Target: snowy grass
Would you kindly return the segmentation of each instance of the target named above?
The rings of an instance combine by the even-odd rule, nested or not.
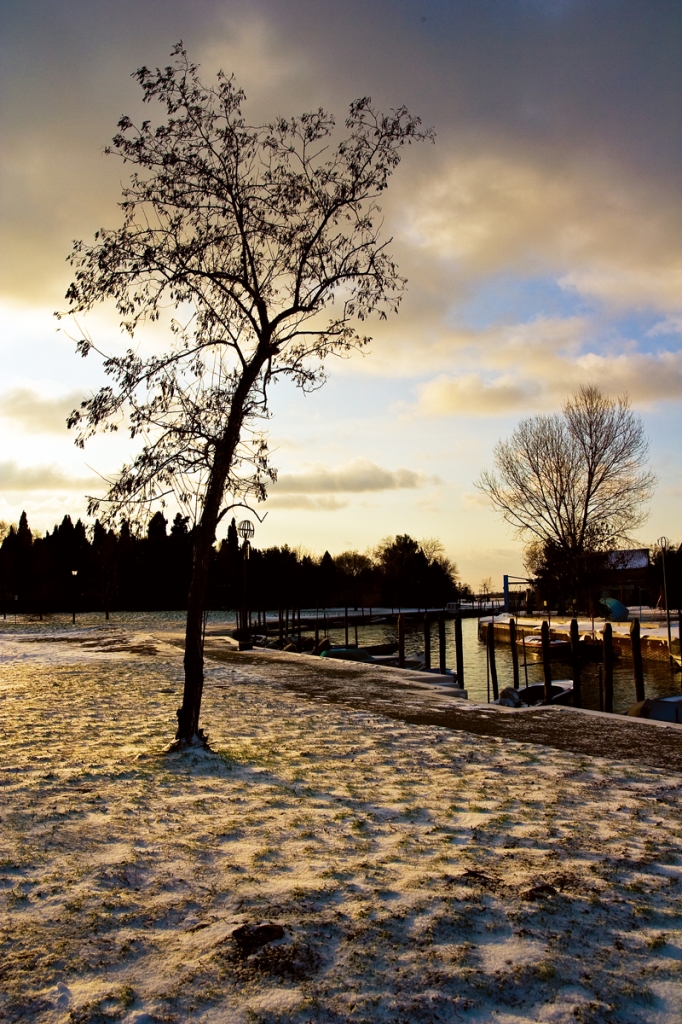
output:
[[[257,667],[208,666],[204,723],[215,751],[165,754],[181,689],[180,654],[143,637],[104,653],[95,646],[5,643],[0,677],[1,737],[0,959],[0,1015],[11,1021],[136,1022],[201,1020],[206,1022],[525,1021],[678,1022],[682,1017],[682,778],[658,770],[392,720],[271,690]],[[230,935],[239,925],[260,922],[282,924],[285,936],[248,954]]]

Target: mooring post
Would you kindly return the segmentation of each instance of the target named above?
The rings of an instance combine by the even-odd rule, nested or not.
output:
[[[348,610],[347,606],[344,611],[344,617],[345,639],[345,647],[347,650],[349,643],[349,633]]]
[[[279,641],[283,643],[283,610],[281,605],[278,610],[278,619],[279,637]]]
[[[498,678],[497,674],[495,654],[494,631],[494,621],[492,620],[488,623],[487,630],[487,636],[489,659],[489,665],[493,696],[493,700],[497,700],[499,696]]]
[[[317,647],[319,643],[319,608],[316,608],[315,623],[315,647]]]
[[[541,628],[542,658],[543,665],[544,685],[545,703],[549,703],[551,700],[552,682],[551,677],[551,665],[550,660],[551,654],[549,625],[547,620],[543,620]]]
[[[439,652],[439,669],[441,674],[446,674],[446,645],[445,622],[444,618],[441,616],[438,620]]]
[[[606,622],[604,626],[603,635],[603,655],[604,677],[604,710],[609,713],[613,713],[613,651],[612,628],[610,623]]]
[[[630,632],[633,662],[634,668],[634,674],[636,701],[640,702],[645,700],[645,693],[644,676],[641,647],[640,623],[638,617],[631,622]]]
[[[431,645],[430,622],[428,615],[425,613],[424,620],[424,651],[425,669],[430,671],[431,665]]]
[[[519,672],[518,651],[516,643],[516,623],[513,617],[509,620],[510,639],[512,659],[513,681],[513,687],[518,690],[519,687]]]
[[[457,683],[459,687],[464,688],[464,667],[463,650],[462,627],[462,619],[461,614],[457,614],[454,625],[455,633],[456,663]]]
[[[399,614],[397,619],[398,635],[398,642],[399,648],[398,652],[399,658],[399,668],[405,668],[405,636],[404,621],[402,615]]]
[[[573,705],[578,708],[582,707],[581,684],[581,668],[580,661],[579,630],[578,621],[573,617],[570,626],[570,632],[572,663],[573,679]]]

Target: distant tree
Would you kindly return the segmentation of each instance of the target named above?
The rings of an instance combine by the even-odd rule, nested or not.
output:
[[[325,551],[319,563],[318,576],[319,584],[318,593],[316,596],[316,603],[324,607],[328,607],[334,598],[335,591],[337,586],[338,576],[334,560],[328,550]]]
[[[444,587],[449,591],[448,598],[454,596],[454,591],[459,589],[459,575],[456,564],[446,555],[443,543],[437,538],[423,538],[419,543],[428,561],[435,584],[435,578],[439,572],[442,578],[440,587],[436,588],[440,591]],[[440,598],[434,602],[439,603]]]
[[[583,386],[566,402],[561,415],[536,416],[521,421],[508,441],[499,441],[494,450],[494,472],[483,472],[476,485],[490,498],[493,508],[528,542],[539,541],[547,557],[555,567],[560,561],[570,586],[576,589],[584,572],[585,556],[609,548],[628,539],[631,532],[647,520],[646,505],[652,494],[656,477],[645,468],[648,456],[648,445],[641,420],[631,411],[627,396],[611,400],[593,386]]]
[[[147,538],[153,541],[161,542],[167,538],[167,522],[162,512],[158,511],[151,517],[147,527]]]
[[[153,72],[144,67],[135,73],[145,101],[160,100],[168,115],[157,128],[122,117],[110,151],[139,168],[124,191],[122,228],[97,232],[93,245],[77,242],[70,257],[77,274],[67,293],[72,314],[88,311],[102,300],[113,299],[125,329],[132,337],[143,322],[157,320],[172,306],[184,320],[171,322],[171,343],[166,351],[142,359],[137,349],[105,358],[104,369],[112,381],[70,416],[81,446],[97,430],[115,430],[124,411],[128,412],[131,436],[143,440],[140,452],[109,488],[107,517],[145,515],[148,504],[171,492],[196,522],[192,578],[188,601],[183,704],[178,711],[178,745],[202,739],[199,720],[203,683],[203,616],[217,524],[236,502],[264,497],[266,483],[276,475],[268,463],[267,444],[257,422],[268,414],[268,387],[277,377],[288,377],[304,389],[318,386],[323,378],[319,360],[366,344],[357,327],[371,314],[397,310],[404,283],[380,238],[381,216],[377,202],[407,143],[432,137],[404,107],[382,116],[366,97],[352,104],[346,123],[348,135],[333,147],[336,123],[323,110],[254,127],[242,117],[243,92],[221,72],[215,86],[204,86],[180,43],[174,65]],[[77,345],[84,357],[95,347],[85,335]],[[93,515],[101,503],[93,498],[89,508]],[[321,315],[336,301],[329,320]]]
[[[667,589],[668,607],[675,610],[682,609],[682,544],[668,542],[665,552],[665,581]],[[657,542],[654,548],[650,570],[655,591],[662,607],[664,602],[663,551]]]
[[[117,580],[117,546],[118,538],[113,530],[106,530],[97,519],[93,532],[92,547],[97,581],[100,598],[106,619],[109,620],[114,590]]]
[[[356,550],[350,550],[341,553],[334,558],[334,564],[342,583],[344,601],[349,601],[354,607],[358,607],[361,584],[367,580],[373,567],[372,560],[366,555],[360,553]]]

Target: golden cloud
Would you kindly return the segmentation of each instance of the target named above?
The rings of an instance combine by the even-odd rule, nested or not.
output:
[[[25,388],[15,388],[0,396],[0,416],[10,419],[19,424],[28,433],[58,433],[67,432],[66,419],[73,409],[79,406],[84,397],[81,391],[75,391],[59,398],[49,398],[41,396],[31,389]]]
[[[0,462],[0,491],[87,491],[101,486],[101,481],[95,477],[81,478],[71,477],[56,465],[18,466],[16,462],[9,460]]]
[[[617,167],[585,162],[556,166],[500,154],[451,157],[435,176],[425,176],[404,215],[405,237],[422,250],[455,262],[460,273],[469,278],[506,271],[523,274],[555,274],[562,286],[619,306],[641,305],[665,311],[678,310],[682,291],[682,260],[679,247],[680,209],[630,179]]]
[[[401,489],[414,489],[422,486],[426,481],[426,477],[419,473],[403,468],[394,471],[383,468],[365,458],[358,458],[334,470],[320,464],[305,472],[280,474],[271,490],[278,495],[315,494],[338,492],[345,493],[359,493]]]
[[[570,391],[585,383],[593,383],[612,396],[628,394],[635,403],[645,405],[656,401],[678,399],[682,394],[682,352],[641,353],[633,352],[610,355],[558,351],[550,345],[545,346],[512,344],[497,351],[488,351],[482,362],[489,372],[454,375],[442,374],[420,386],[416,408],[419,414],[428,416],[451,415],[500,415],[558,406]]]

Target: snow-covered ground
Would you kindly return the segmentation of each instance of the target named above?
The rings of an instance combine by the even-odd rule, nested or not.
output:
[[[165,755],[181,690],[181,653],[162,637],[111,631],[29,643],[9,636],[0,641],[1,918],[0,931],[0,1016],[10,1021],[138,1021],[272,1022],[529,1021],[679,1022],[682,1017],[682,778],[660,770],[428,726],[413,725],[268,687],[268,665],[208,663],[204,720],[214,751]],[[282,926],[283,936],[259,947],[233,938],[235,929],[265,922]]]

